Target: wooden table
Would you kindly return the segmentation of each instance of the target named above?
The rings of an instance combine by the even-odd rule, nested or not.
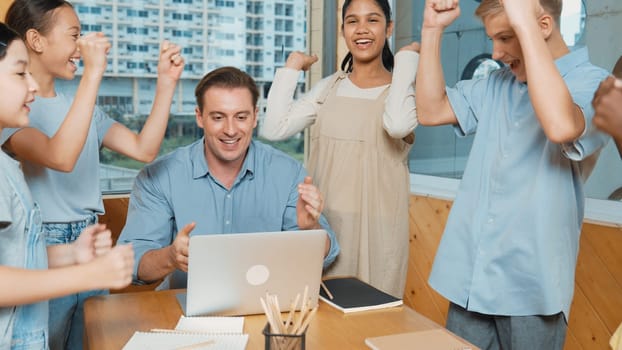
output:
[[[147,331],[154,328],[162,328],[173,329],[182,313],[175,295],[183,290],[154,291],[92,297],[87,300],[84,307],[85,323],[85,342],[89,350],[111,349],[116,350],[121,349],[135,331]],[[411,309],[405,306],[379,310],[345,314],[320,301],[319,309],[307,332],[306,347],[311,350],[323,349],[368,349],[364,342],[364,338],[420,330],[428,330],[442,327]],[[266,323],[265,315],[245,316],[244,333],[250,334],[247,349],[251,350],[264,348],[264,338],[261,332]]]

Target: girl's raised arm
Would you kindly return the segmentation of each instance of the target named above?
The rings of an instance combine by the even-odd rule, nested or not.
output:
[[[103,141],[104,146],[114,151],[143,162],[149,162],[155,159],[158,154],[167,126],[170,113],[170,108],[177,83],[183,71],[184,63],[180,47],[165,40],[161,46],[160,56],[158,66],[158,75],[154,100],[151,112],[142,130],[137,134],[120,123],[113,124],[106,134]]]

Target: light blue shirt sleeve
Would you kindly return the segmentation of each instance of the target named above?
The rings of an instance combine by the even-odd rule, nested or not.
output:
[[[328,234],[330,242],[330,247],[329,251],[327,255],[324,259],[324,268],[328,267],[333,263],[340,251],[340,247],[335,234],[324,215],[322,214],[319,221],[320,225],[325,229]]]
[[[18,128],[4,128],[0,133],[0,146],[1,148],[11,136],[20,129]]]
[[[563,145],[563,149],[565,156],[574,161],[580,161],[590,156],[605,146],[610,138],[605,134],[597,130],[592,123],[594,112],[591,102],[594,95],[595,89],[608,74],[606,71],[594,67],[591,69],[582,71],[583,74],[576,74],[564,77],[566,81],[572,98],[575,104],[582,110],[585,121],[585,129],[581,137],[576,141]],[[573,83],[579,80],[582,82],[581,84]]]
[[[102,109],[95,105],[94,114],[94,120],[98,137],[99,146],[102,147],[103,140],[106,134],[110,128],[116,121],[108,116]]]
[[[144,167],[137,176],[131,193],[126,223],[117,243],[124,244],[132,243],[134,251],[134,257],[135,261],[133,277],[134,283],[141,284],[144,283],[138,279],[138,266],[144,254],[148,251],[163,248],[171,244],[176,234],[175,229],[175,222],[172,210],[167,200],[167,195],[160,185],[162,180],[168,173],[158,168],[159,163],[155,168]]]
[[[457,83],[455,87],[447,87],[446,92],[450,103],[459,124],[453,126],[455,133],[459,136],[467,136],[476,132],[480,116],[485,115],[482,111],[483,104],[479,103],[473,103],[473,101],[483,101],[485,98],[484,94],[486,90],[487,79],[478,79],[476,80],[463,80]]]

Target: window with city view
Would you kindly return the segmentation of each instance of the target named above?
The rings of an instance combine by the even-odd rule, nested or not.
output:
[[[162,2],[158,0],[77,0],[72,2],[81,21],[83,33],[101,31],[111,39],[112,47],[108,60],[107,72],[99,91],[98,105],[113,118],[134,130],[140,130],[150,112],[155,92],[156,72],[160,41],[167,39],[181,46],[185,60],[185,67],[174,98],[168,127],[160,154],[165,154],[180,146],[191,143],[202,135],[202,130],[196,126],[194,114],[195,105],[194,88],[205,73],[222,66],[236,66],[254,77],[260,90],[258,129],[261,128],[267,94],[276,68],[283,65],[288,54],[295,50],[306,50],[307,0],[258,0],[236,1],[214,0],[173,0]],[[101,187],[103,192],[128,192],[134,179],[143,164],[104,149],[101,153]],[[303,158],[304,144],[302,134],[285,141],[270,143],[299,160]],[[59,81],[58,89],[68,91],[75,90],[79,82],[79,76],[72,81]],[[304,91],[304,83],[301,78],[299,91]]]

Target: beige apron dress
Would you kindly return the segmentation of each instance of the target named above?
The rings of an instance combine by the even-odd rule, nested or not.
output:
[[[335,232],[341,247],[341,251],[335,262],[327,271],[327,276],[355,276],[392,295],[402,298],[404,290],[409,249],[408,233],[409,175],[407,160],[413,136],[408,137],[410,143],[390,137],[383,128],[382,119],[388,88],[375,100],[336,96],[338,84],[347,76],[341,71],[334,75],[328,88],[319,98],[320,107],[315,123],[311,127],[311,137],[308,167],[310,173],[325,199],[324,214]]]

